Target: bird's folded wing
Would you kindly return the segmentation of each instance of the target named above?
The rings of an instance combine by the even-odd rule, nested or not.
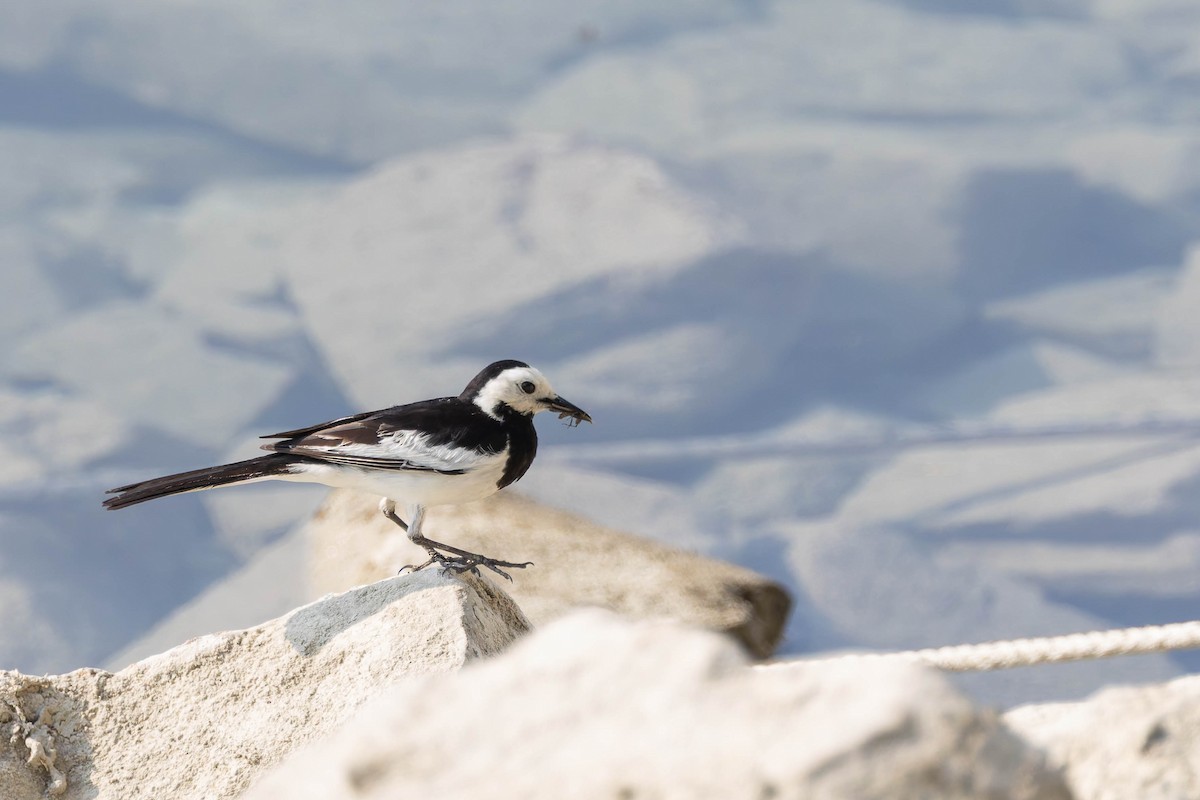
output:
[[[261,439],[290,439],[295,438],[326,429],[331,429],[343,424],[357,421],[379,413],[373,412],[365,412],[336,419],[307,427],[260,436]],[[273,451],[273,447],[264,445],[262,449]]]
[[[327,462],[377,469],[431,471],[447,474],[461,474],[497,456],[504,443],[500,441],[468,445],[455,435],[456,422],[444,407],[437,409],[440,424],[431,429],[428,408],[399,407],[394,409],[335,420],[326,427],[314,426],[287,440],[264,445],[261,449],[305,456]],[[436,438],[431,432],[437,430]]]

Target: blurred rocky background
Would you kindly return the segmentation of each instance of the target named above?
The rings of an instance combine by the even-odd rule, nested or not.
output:
[[[280,615],[314,593],[301,527],[325,496],[320,489],[269,484],[181,497],[109,514],[99,507],[105,487],[254,454],[258,434],[458,390],[495,357],[530,360],[597,420],[577,431],[541,419],[542,454],[519,491],[603,525],[754,570],[786,587],[796,602],[779,649],[786,656],[843,648],[907,648],[1192,619],[1200,594],[1200,154],[1200,7],[1185,0],[992,1],[886,0],[444,3],[145,3],[9,0],[0,9],[0,605],[0,666],[37,674],[110,663],[189,608],[196,613],[175,639]],[[1109,683],[1159,681],[1200,666],[1194,653],[975,676],[961,685],[987,703],[1075,699]]]

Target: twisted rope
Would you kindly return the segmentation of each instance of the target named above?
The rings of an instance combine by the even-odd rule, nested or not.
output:
[[[1060,662],[1200,648],[1200,621],[1090,632],[1048,637],[1029,638],[888,653],[852,654],[806,660],[824,663],[853,660],[899,659],[924,663],[946,671],[985,671]]]

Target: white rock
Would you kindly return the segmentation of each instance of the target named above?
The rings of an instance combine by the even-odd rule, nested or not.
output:
[[[469,660],[496,653],[529,628],[526,619],[505,595],[486,582],[447,578],[428,572],[369,585],[301,607],[288,615],[250,629],[205,636],[115,673],[87,670],[39,678],[12,672],[0,672],[0,712],[32,722],[43,719],[36,732],[55,752],[49,762],[66,777],[65,800],[112,796],[128,800],[213,800],[238,796],[258,774],[298,746],[345,721],[359,705],[376,697],[382,688],[416,674],[458,669]],[[43,794],[11,794],[31,782],[24,776],[2,791],[5,800],[38,800]],[[0,750],[31,756],[30,745],[3,738]],[[15,769],[10,755],[0,762],[0,777]],[[47,770],[34,764],[27,768],[45,785]]]
[[[633,477],[618,472],[584,468],[570,464],[570,459],[557,457],[551,448],[539,448],[538,467],[529,471],[519,483],[519,493],[547,506],[570,509],[574,513],[608,528],[626,530],[669,546],[702,553],[720,542],[727,532],[714,523],[685,491],[676,485],[643,477]]]
[[[342,384],[365,408],[397,402],[397,374],[404,377],[404,399],[455,394],[481,366],[477,357],[431,357],[430,353],[447,353],[464,333],[478,333],[488,319],[564,286],[621,271],[652,274],[675,272],[684,264],[732,241],[735,231],[727,219],[672,181],[656,163],[640,155],[548,137],[532,137],[429,152],[392,162],[275,220],[279,257],[306,325]]]
[[[871,456],[847,457],[826,460],[780,456],[719,461],[694,488],[694,502],[703,510],[728,523],[758,524],[774,519],[795,519],[827,514],[876,466],[877,459]]]
[[[942,562],[987,564],[992,569],[1033,582],[1062,593],[1109,596],[1127,607],[1133,595],[1156,599],[1175,598],[1190,608],[1200,591],[1200,532],[1182,531],[1163,539],[1144,540],[1134,536],[1128,543],[1033,541],[976,541],[966,538],[947,545],[939,554]]]
[[[830,404],[825,404],[809,410],[770,433],[771,439],[783,439],[820,444],[859,439],[864,440],[878,440],[887,437],[893,429],[894,421],[888,417]]]
[[[1111,510],[1124,516],[1154,510],[1171,488],[1197,471],[1200,448],[1183,442],[1176,448],[1158,437],[1132,438],[1092,438],[1088,439],[941,445],[904,451],[873,473],[847,497],[838,512],[838,521],[851,526],[919,520],[924,527],[945,528],[972,523],[1006,521],[1024,524],[1067,517],[1090,511]]]
[[[260,620],[278,616],[316,596],[309,584],[310,573],[341,574],[329,565],[308,565],[309,543],[304,530],[295,530],[254,553],[244,565],[180,606],[113,655],[106,656],[103,666],[113,671],[193,637],[218,631],[249,626]],[[719,532],[706,527],[707,520],[697,512],[681,491],[647,481],[556,465],[523,478],[521,492],[549,505],[572,504],[578,511],[608,527],[634,529],[667,546],[696,551],[714,546]],[[322,488],[277,484],[259,484],[228,492],[213,492],[203,497],[221,538],[235,548],[247,547],[256,540],[259,533],[302,512],[304,525],[327,493]],[[15,630],[11,640],[0,634],[0,652],[23,654],[29,630]],[[371,579],[364,573],[346,576],[347,583],[321,582],[321,592]],[[373,556],[361,551],[356,558],[344,553],[335,564],[347,559],[352,565]],[[57,664],[72,661],[57,650]],[[392,574],[386,569],[380,569],[379,578]],[[311,503],[309,491],[318,492]],[[385,540],[393,533],[385,528]]]
[[[968,418],[983,414],[1003,400],[1055,386],[1123,376],[1126,372],[1122,367],[1095,356],[1085,350],[1052,342],[1035,340],[1010,348],[996,355],[978,359],[949,377],[936,381],[919,393],[925,407],[943,418]]]
[[[741,371],[746,365],[745,352],[757,343],[736,340],[725,327],[718,324],[688,322],[634,335],[620,335],[616,342],[595,347],[556,371],[554,379],[558,385],[571,385],[573,394],[588,397],[592,406],[632,413],[650,414],[660,417],[680,417],[707,408],[713,399],[723,399],[740,385]],[[729,386],[713,386],[713,374],[730,375]],[[634,394],[629,391],[631,384],[640,388]],[[596,331],[598,341],[607,332]],[[705,353],[705,358],[696,358],[697,353]]]
[[[11,342],[62,314],[64,304],[57,295],[52,284],[42,273],[35,252],[35,243],[21,231],[0,226],[0,256],[5,266],[6,291],[0,293],[0,336],[6,341]]]
[[[34,230],[16,231],[30,237],[27,241],[63,243],[56,234],[76,232],[79,226],[102,216],[118,202],[121,195],[148,178],[148,165],[136,163],[154,149],[150,142],[164,142],[162,135],[126,131],[116,136],[35,126],[0,125],[0,165],[9,179],[0,189],[0,205],[7,225],[10,219],[38,220],[44,224]]]
[[[1105,379],[1058,386],[1042,391],[1019,396],[1002,403],[989,415],[992,421],[1020,426],[1091,425],[1133,426],[1142,423],[1193,422],[1200,418],[1200,377],[1191,369],[1172,370],[1133,370]]]
[[[586,56],[593,45],[586,40],[589,30],[619,42],[735,20],[754,12],[714,0],[672,0],[649,7],[640,2],[588,0],[567,8],[550,0],[541,0],[482,14],[472,3],[454,2],[423,7],[371,2],[329,15],[318,7],[298,7],[273,0],[252,6],[221,0],[205,6],[163,6],[135,9],[117,0],[65,4],[51,13],[40,13],[35,4],[18,3],[0,30],[0,62],[14,70],[49,68],[73,54],[72,63],[88,81],[224,131],[309,152],[327,153],[359,163],[417,146],[436,146],[455,136],[487,134],[503,127],[509,102],[561,62]],[[82,42],[78,27],[81,14],[92,21]],[[248,58],[256,64],[252,72],[239,68]]]
[[[1195,139],[1189,136],[1183,127],[1158,125],[1126,121],[1126,123],[1092,131],[1073,142],[1067,154],[1068,160],[1088,182],[1112,186],[1147,204],[1176,202],[1200,180],[1200,156]],[[1149,2],[1139,6],[1144,9]],[[1175,13],[1184,8],[1184,3]]]
[[[278,395],[292,374],[285,365],[247,356],[237,356],[207,344],[192,326],[181,324],[160,310],[140,304],[121,303],[77,315],[68,322],[30,336],[20,343],[1,365],[10,377],[61,382],[122,416],[131,415],[144,424],[205,446],[221,445]]]
[[[947,530],[959,526],[1009,524],[1018,535],[1036,535],[1034,525],[1060,522],[1065,525],[1093,514],[1103,515],[1105,522],[1093,522],[1096,537],[1103,539],[1130,526],[1125,520],[1164,518],[1163,525],[1174,525],[1172,514],[1189,513],[1191,496],[1184,491],[1200,472],[1200,448],[1185,439],[1172,438],[1157,439],[1101,440],[1090,442],[1093,458],[1106,446],[1113,448],[1113,457],[1081,460],[1077,472],[1073,472],[1044,445],[1013,448],[1013,465],[1019,457],[1029,464],[1044,454],[1048,465],[1057,463],[1062,470],[1046,474],[1040,467],[1030,466],[1031,478],[1028,482],[1006,478],[997,482],[994,495],[983,492],[963,498],[961,502],[933,509],[926,519],[934,527]],[[977,465],[985,471],[1008,459],[996,448],[969,448],[959,459],[948,459],[946,468],[953,474],[952,460],[966,465],[971,452],[981,456]],[[1062,445],[1063,455],[1080,457],[1086,444],[1081,441],[1079,445]]]
[[[255,183],[243,182],[215,186],[192,198],[170,218],[170,253],[165,257],[157,253],[144,253],[147,244],[132,248],[131,259],[135,264],[156,255],[168,265],[156,285],[153,302],[185,316],[195,327],[228,340],[253,343],[302,334],[302,321],[291,304],[279,254],[279,218],[288,216],[298,201],[328,189],[328,182],[264,180]]]
[[[1161,308],[1156,334],[1156,354],[1158,363],[1165,366],[1193,371],[1200,363],[1200,320],[1195,310],[1200,299],[1200,245],[1193,245],[1187,255],[1184,267],[1177,279],[1174,290],[1166,299]]]
[[[551,295],[509,314],[474,337],[476,352],[495,339],[516,338],[534,349],[563,337],[562,362],[553,369],[557,386],[570,387],[570,394],[589,398],[589,409],[609,430],[625,428],[625,437],[694,435],[700,426],[712,432],[743,429],[754,417],[776,418],[794,415],[816,394],[809,382],[853,383],[839,365],[846,361],[862,372],[885,371],[920,354],[964,322],[964,306],[946,291],[892,278],[875,280],[846,272],[819,255],[794,256],[743,248],[700,259],[670,275],[658,274],[639,284],[626,275],[592,281]],[[635,392],[620,389],[631,384],[640,388]]]
[[[506,491],[478,503],[430,508],[423,533],[434,540],[508,561],[533,561],[531,568],[509,570],[513,581],[504,585],[533,623],[540,625],[577,607],[598,606],[636,617],[665,617],[729,633],[759,658],[769,656],[778,644],[791,602],[783,587],[753,571],[591,523],[575,515],[540,505]],[[379,513],[377,497],[336,489],[316,513],[308,530],[311,541],[310,582],[316,591],[337,590],[392,574],[405,565],[425,562],[427,554],[410,543],[402,531]]]
[[[719,176],[720,190],[714,193],[724,206],[736,210],[758,248],[800,253],[825,252],[839,265],[879,280],[942,286],[951,283],[958,269],[957,232],[944,210],[959,194],[964,172],[953,149],[939,147],[902,129],[880,130],[862,126],[824,123],[811,118],[775,136],[751,129],[736,134],[719,146],[726,151],[711,167]]]
[[[823,406],[808,411],[788,422],[754,436],[736,435],[729,441],[745,447],[739,458],[712,458],[713,465],[693,487],[689,501],[705,518],[719,520],[720,538],[726,541],[739,524],[759,525],[774,520],[816,517],[832,513],[864,478],[886,461],[887,457],[869,452],[825,458],[782,456],[752,456],[756,443],[769,450],[775,445],[791,443],[799,448],[886,441],[894,427],[894,421],[879,416],[833,406]]]
[[[998,16],[924,14],[899,6],[829,0],[773,7],[768,15],[744,24],[684,33],[654,48],[624,50],[581,61],[531,99],[518,119],[526,129],[585,130],[617,140],[634,141],[671,153],[708,153],[741,130],[778,126],[799,115],[840,114],[981,115],[1022,118],[1051,113],[1062,115],[1086,111],[1085,98],[1121,96],[1133,81],[1128,65],[1114,55],[1114,37],[1104,30],[1037,20],[1015,27]],[[1000,71],[987,67],[1000,59],[1012,68]]]
[[[1062,767],[1076,800],[1173,800],[1200,796],[1200,676],[1187,676],[1164,684],[1140,687],[1120,687],[1106,689],[1079,703],[1022,706],[1005,714],[1005,722],[1024,738],[1044,749],[1054,763]]]
[[[59,477],[109,453],[130,439],[130,425],[97,402],[80,398],[62,390],[45,389],[17,392],[0,388],[0,451],[13,450],[0,458],[0,484],[37,478],[45,481],[52,476]]]
[[[1007,298],[987,304],[983,311],[985,318],[1007,322],[1036,333],[1062,337],[1082,343],[1097,351],[1116,356],[1143,357],[1151,351],[1160,309],[1175,289],[1177,279],[1174,269],[1145,269],[1122,275],[1073,282],[1014,298]]]
[[[243,559],[249,559],[283,533],[305,524],[324,498],[326,487],[273,481],[239,487],[234,491],[203,493],[202,498],[213,524],[214,531],[222,543]],[[259,453],[249,453],[245,458],[254,458]],[[281,613],[288,608],[280,608],[277,613]]]
[[[802,664],[779,668],[748,668],[734,645],[721,637],[670,623],[624,621],[600,611],[585,611],[560,620],[498,657],[454,675],[417,680],[380,697],[335,735],[296,754],[247,794],[247,800],[278,798],[331,800],[436,797],[511,798],[813,798],[1067,798],[1059,777],[1042,765],[1042,757],[1005,731],[993,714],[975,708],[935,673],[910,665],[865,665],[833,668]]]

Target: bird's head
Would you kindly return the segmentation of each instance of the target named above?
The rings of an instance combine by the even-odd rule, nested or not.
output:
[[[556,412],[560,418],[570,417],[574,424],[592,421],[591,417],[584,411],[557,394],[546,377],[538,370],[522,362],[509,360],[496,362],[483,369],[465,388],[459,398],[472,402],[493,418],[501,419],[505,409],[527,416],[532,416],[542,411]]]

